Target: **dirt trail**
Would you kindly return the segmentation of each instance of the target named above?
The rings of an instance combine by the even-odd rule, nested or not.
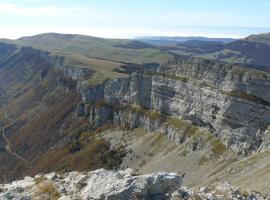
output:
[[[15,156],[16,158],[22,162],[29,168],[31,168],[31,167],[25,159],[14,151],[12,150],[12,146],[8,138],[5,133],[5,129],[4,128],[0,128],[2,129],[2,135],[5,141],[6,141],[6,145],[5,147],[6,151],[7,151],[11,154]],[[5,111],[5,118],[9,120],[10,121],[12,122],[10,123],[14,123],[17,121],[13,120],[10,116],[9,118],[7,111]]]

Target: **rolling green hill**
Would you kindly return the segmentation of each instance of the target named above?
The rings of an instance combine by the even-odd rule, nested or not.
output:
[[[246,41],[254,42],[258,43],[267,44],[265,45],[270,45],[270,33],[263,33],[265,34],[252,35],[244,39]]]
[[[122,39],[106,39],[81,35],[62,34],[54,33],[45,33],[43,34],[27,37],[23,37],[17,40],[10,40],[2,39],[0,42],[11,43],[16,45],[19,47],[30,47],[49,52],[51,56],[64,57],[64,65],[67,66],[82,68],[89,68],[96,72],[91,82],[99,83],[109,78],[117,78],[125,76],[125,74],[121,73],[123,67],[131,68],[137,65],[140,65],[148,63],[165,64],[174,57],[174,56],[167,52],[159,49],[154,46],[130,40]]]
[[[230,63],[244,64],[253,68],[269,71],[270,61],[270,33],[256,35],[252,35],[246,38],[239,40],[234,40],[230,39],[225,42],[217,40],[205,40],[205,38],[191,38],[188,40],[169,40],[169,43],[154,43],[152,38],[147,38],[135,40],[121,39],[107,39],[81,35],[50,33],[35,35],[36,36],[23,37],[17,40],[0,40],[1,41],[15,44],[19,46],[28,46],[50,52],[51,55],[64,57],[65,65],[83,68],[90,68],[99,73],[97,76],[102,79],[111,78],[117,78],[124,75],[119,72],[122,67],[131,64],[137,64],[141,65],[147,63],[165,64],[174,59],[178,55],[183,55],[218,60]]]
[[[270,61],[270,34],[253,35],[244,39],[225,42],[212,40],[207,40],[198,38],[184,41],[174,41],[170,43],[153,44],[151,38],[142,40],[114,39],[107,39],[81,35],[50,33],[35,35],[36,36],[23,37],[17,40],[0,40],[3,42],[15,44],[21,47],[29,46],[38,49],[49,52],[53,56],[59,56],[64,57],[64,65],[69,66],[83,68],[89,68],[96,72],[94,81],[99,83],[109,78],[117,78],[125,76],[123,73],[125,67],[130,72],[137,70],[138,65],[148,64],[165,64],[175,59],[177,55],[183,55],[223,61],[223,62],[240,64],[257,69],[269,71]]]
[[[52,33],[46,33],[38,35],[29,37],[24,37],[17,40],[9,40],[8,42],[14,43],[18,45],[25,46],[29,46],[40,49],[55,53],[56,54],[67,56],[71,55],[78,54],[87,58],[100,58],[118,62],[133,63],[141,64],[154,62],[162,64],[166,63],[172,56],[169,54],[154,47],[149,46],[137,48],[126,48],[125,46],[132,42],[132,40],[120,39],[106,39],[94,37],[79,35],[62,34]]]

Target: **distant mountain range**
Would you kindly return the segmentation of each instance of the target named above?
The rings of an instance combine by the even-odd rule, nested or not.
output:
[[[253,35],[246,38],[237,40],[233,39],[221,38],[215,38],[193,37],[154,37],[138,38],[138,41],[153,45],[155,45],[159,48],[172,53],[179,55],[184,55],[203,58],[223,61],[229,63],[243,64],[250,67],[258,69],[263,70],[269,71],[270,61],[270,33],[263,33],[265,34]]]
[[[155,37],[139,37],[134,39],[137,40],[144,42],[149,43],[153,45],[170,45],[184,42],[191,41],[200,41],[213,42],[228,43],[233,41],[237,39],[229,38],[216,38],[198,37],[175,37],[157,36]]]

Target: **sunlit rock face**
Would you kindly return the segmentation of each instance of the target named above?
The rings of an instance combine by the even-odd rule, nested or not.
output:
[[[206,128],[215,136],[220,138],[225,144],[241,155],[246,155],[253,151],[261,150],[269,145],[263,145],[263,139],[267,137],[267,127],[270,123],[270,73],[252,70],[217,62],[193,58],[180,60],[177,64],[169,66],[164,66],[152,71],[142,71],[133,73],[131,77],[107,81],[101,86],[81,90],[86,106],[86,115],[90,116],[90,122],[96,126],[100,126],[106,124],[119,124],[133,128],[141,126],[150,131],[159,129],[166,133],[170,131],[159,117],[146,116],[142,110],[131,109],[130,107],[139,107],[142,109],[159,113],[167,117],[176,117],[182,120],[187,120],[193,125]],[[88,94],[96,94],[92,96]]]

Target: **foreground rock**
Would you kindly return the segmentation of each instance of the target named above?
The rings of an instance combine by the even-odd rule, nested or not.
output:
[[[78,199],[100,200],[104,199],[113,200],[140,199],[166,199],[176,190],[181,187],[182,177],[173,173],[157,173],[146,175],[133,175],[131,170],[119,171],[117,172],[102,169],[86,173],[73,172],[65,174],[61,176],[53,173],[42,176],[40,175],[33,178],[28,177],[23,180],[0,186],[0,200],[19,199],[23,200],[32,199],[40,199],[44,200],[59,199],[63,200]]]
[[[133,175],[131,168],[124,171],[108,171],[104,169],[100,169],[95,171],[84,173],[76,172],[72,172],[61,175],[53,173],[44,175],[37,175],[35,178],[27,177],[23,180],[11,182],[10,184],[0,185],[0,200],[54,200],[58,199],[63,200],[123,200],[131,199],[138,200],[190,200],[194,199],[203,200],[262,200],[268,199],[258,193],[251,191],[244,191],[229,184],[221,184],[207,188],[203,188],[196,190],[192,190],[181,186],[183,178],[175,173],[155,173],[147,175]]]

